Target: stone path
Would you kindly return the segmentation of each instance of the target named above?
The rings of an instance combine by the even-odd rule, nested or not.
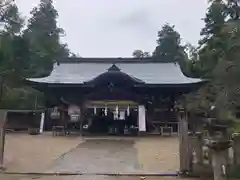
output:
[[[126,174],[139,173],[163,173],[176,172],[178,169],[178,160],[177,162],[178,154],[174,151],[178,151],[172,143],[164,143],[167,139],[157,139],[153,140],[149,139],[135,138],[137,139],[90,139],[82,143],[70,152],[63,156],[58,159],[53,165],[48,172],[53,172],[76,173],[78,172],[83,173],[101,173],[105,174],[114,173]],[[156,154],[156,149],[164,149],[164,151],[158,151]],[[166,159],[171,156],[173,158]],[[168,153],[170,155],[165,155]],[[171,144],[171,147],[168,146]]]
[[[88,138],[68,137],[53,137],[46,134],[41,136],[17,135],[7,135],[6,157],[6,161],[5,161],[9,171],[13,171],[24,172],[28,171],[33,172],[68,172],[72,173],[81,171],[87,173],[145,173],[143,172],[151,173],[174,172],[178,170],[178,138],[149,137],[145,138],[135,138],[99,137]],[[0,180],[28,180],[32,179],[47,180],[135,180],[139,179],[146,180],[182,180],[178,177],[148,177],[144,178],[137,176],[132,177],[126,176],[107,176],[95,175],[73,176],[23,176],[1,175],[0,173]]]
[[[72,151],[59,159],[56,162],[53,169],[49,172],[68,172],[75,173],[73,172],[92,173],[128,173],[135,172],[141,169],[139,165],[137,155],[137,151],[134,147],[134,140],[96,140],[87,140]]]

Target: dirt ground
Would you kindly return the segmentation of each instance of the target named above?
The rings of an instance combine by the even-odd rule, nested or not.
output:
[[[8,134],[6,138],[5,159],[5,166],[9,172],[44,172],[55,165],[56,161],[65,154],[66,155],[70,153],[80,145],[90,139],[97,139],[95,138],[67,137],[53,137],[49,134],[45,134],[37,136],[33,136],[26,134]],[[170,172],[177,171],[179,166],[178,157],[178,139],[176,138],[151,137],[143,138],[131,138],[135,141],[133,147],[136,151],[136,156],[139,164],[144,171],[165,172]],[[137,177],[139,176],[132,177],[120,176],[122,177],[115,176],[111,177],[107,176],[35,176],[17,176],[0,174],[0,180],[28,180],[32,179],[49,180],[120,180],[135,180],[140,179],[145,180],[180,180],[179,177]],[[104,137],[98,139],[116,139],[116,137]]]
[[[69,151],[74,148],[83,141],[81,137],[52,137],[49,133],[35,136],[26,134],[7,134],[6,139],[4,163],[5,168],[9,171],[18,172],[40,172],[52,163],[52,162],[63,154]]]
[[[178,150],[179,146],[178,139],[177,137],[169,137],[171,138],[165,137],[155,137],[151,138],[142,138],[135,142],[135,148],[137,149],[138,155],[138,160],[141,165],[143,170],[147,172],[173,172],[178,170],[179,168],[179,157]]]
[[[137,176],[133,177],[125,176],[114,177],[100,176],[47,176],[43,177],[33,176],[9,176],[11,175],[5,176],[1,176],[0,174],[0,179],[3,180],[30,180],[34,179],[41,180],[197,180],[197,179],[185,178],[175,177],[159,177],[155,176],[151,177],[142,177]],[[199,178],[198,180],[201,180]]]

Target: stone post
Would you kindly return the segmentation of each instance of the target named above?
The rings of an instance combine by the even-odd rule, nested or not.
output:
[[[214,176],[214,180],[225,180],[227,179],[228,151],[231,146],[232,146],[232,142],[229,138],[228,133],[228,126],[227,121],[221,121],[215,118],[209,118],[207,121],[207,127],[209,131],[210,136],[208,140],[206,140],[206,145],[211,149],[212,161],[213,172]]]
[[[3,169],[4,167],[4,156],[5,140],[5,126],[7,118],[7,111],[5,110],[0,110],[0,169]]]
[[[180,173],[184,174],[188,172],[189,170],[189,166],[188,155],[189,155],[188,151],[189,147],[188,140],[188,125],[186,111],[185,113],[184,109],[179,109],[179,143],[179,147],[180,165]]]
[[[203,145],[202,132],[196,132],[195,135],[193,143],[194,153],[195,151],[196,161],[197,161],[196,164],[201,165],[203,164]]]
[[[240,133],[236,133],[234,134],[233,135],[233,154],[234,164],[238,166],[240,166]]]
[[[193,170],[193,164],[194,158],[193,154],[194,150],[194,140],[195,138],[193,133],[192,132],[188,132],[188,147],[187,151],[188,155],[187,160],[187,166],[188,172],[192,172]]]

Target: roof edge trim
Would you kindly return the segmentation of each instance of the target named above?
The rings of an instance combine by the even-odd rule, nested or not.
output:
[[[126,58],[128,57],[120,58],[122,57],[116,58],[83,58],[67,57],[69,58],[65,58],[57,60],[56,61],[57,64],[66,63],[173,63],[175,62],[170,62],[160,58],[151,57],[143,58]]]

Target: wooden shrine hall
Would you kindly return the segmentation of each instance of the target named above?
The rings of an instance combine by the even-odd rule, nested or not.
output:
[[[67,129],[73,129],[80,132],[103,134],[132,134],[153,133],[162,133],[161,128],[166,127],[173,131],[177,132],[177,118],[174,106],[179,97],[196,89],[202,84],[201,79],[195,79],[184,76],[179,65],[175,63],[168,63],[157,59],[149,58],[140,59],[136,58],[70,58],[57,61],[54,66],[53,70],[48,77],[41,78],[27,79],[28,83],[34,88],[45,93],[47,111],[46,112],[44,123],[44,130],[49,130],[57,126],[61,126]]]

